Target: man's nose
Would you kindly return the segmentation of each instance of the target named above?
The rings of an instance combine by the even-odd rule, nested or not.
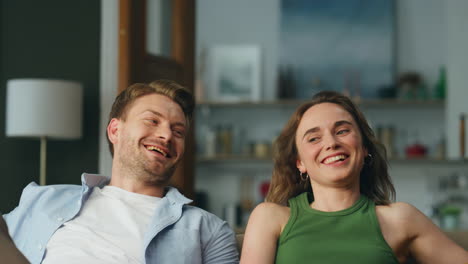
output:
[[[168,142],[171,140],[172,136],[172,130],[170,126],[168,125],[160,125],[156,131],[156,136],[160,139],[164,140],[164,141]]]

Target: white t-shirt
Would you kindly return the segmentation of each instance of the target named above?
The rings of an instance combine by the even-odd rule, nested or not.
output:
[[[45,257],[42,263],[48,264],[79,263],[144,263],[143,240],[146,231],[156,208],[161,198],[129,192],[114,186],[105,186],[104,188],[94,187],[90,197],[84,205],[77,217],[66,223],[54,233],[47,245]]]

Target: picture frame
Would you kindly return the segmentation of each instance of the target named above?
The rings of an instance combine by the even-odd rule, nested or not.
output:
[[[209,64],[210,68],[208,76],[209,84],[208,99],[216,101],[225,102],[254,101],[259,101],[261,96],[260,79],[260,47],[257,45],[215,45],[209,51]]]
[[[293,83],[294,97],[300,99],[312,97],[315,93],[325,90],[333,90],[341,92],[355,98],[363,98],[370,99],[379,97],[379,91],[393,85],[395,77],[395,0],[330,0],[326,1],[316,0],[281,0],[280,14],[281,18],[280,27],[280,73]],[[292,89],[288,84],[286,88]]]

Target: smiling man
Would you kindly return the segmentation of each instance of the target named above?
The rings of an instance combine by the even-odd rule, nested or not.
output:
[[[147,84],[134,84],[118,95],[112,107],[107,130],[109,145],[113,160],[111,177],[88,174],[82,174],[82,186],[66,185],[38,186],[34,183],[27,186],[23,192],[19,206],[5,217],[11,235],[16,245],[31,263],[223,263],[238,263],[238,255],[234,233],[225,222],[210,213],[189,205],[190,201],[173,188],[167,185],[184,153],[186,136],[189,130],[194,106],[193,96],[187,89],[172,81],[160,80]]]

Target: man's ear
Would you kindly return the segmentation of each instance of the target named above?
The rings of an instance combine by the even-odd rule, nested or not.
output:
[[[109,140],[112,144],[116,144],[118,141],[118,135],[120,131],[120,120],[116,118],[112,118],[107,127],[107,135]]]

